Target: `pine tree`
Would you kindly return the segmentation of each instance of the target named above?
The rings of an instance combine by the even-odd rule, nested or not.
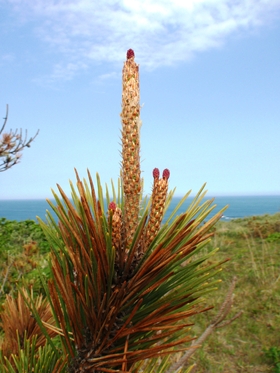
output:
[[[60,196],[54,192],[55,203],[49,202],[58,219],[58,224],[49,212],[46,223],[40,222],[50,243],[51,253],[52,277],[48,284],[48,295],[62,342],[64,355],[68,357],[68,371],[72,373],[85,372],[91,373],[104,372],[137,372],[144,360],[167,355],[186,349],[191,338],[189,331],[194,315],[205,311],[207,307],[202,307],[201,298],[216,286],[213,277],[220,269],[221,263],[208,264],[206,260],[216,252],[203,254],[202,250],[212,237],[211,228],[220,219],[223,209],[206,222],[204,221],[215,207],[212,200],[203,202],[206,193],[203,186],[184,213],[176,216],[178,210],[190,193],[184,197],[166,222],[161,223],[175,191],[168,192],[169,170],[165,169],[161,177],[158,168],[153,169],[154,184],[151,197],[148,201],[142,198],[142,185],[140,165],[140,114],[139,67],[134,60],[134,52],[130,49],[123,67],[122,122],[122,165],[120,178],[117,188],[112,184],[112,197],[107,186],[104,196],[98,174],[95,186],[89,171],[87,180],[81,180],[77,172],[77,190],[71,182],[71,199],[67,197],[62,188],[58,186]]]

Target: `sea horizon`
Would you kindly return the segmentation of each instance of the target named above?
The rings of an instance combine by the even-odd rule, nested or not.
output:
[[[218,198],[224,198],[228,197],[232,198],[244,197],[248,198],[253,197],[280,197],[280,192],[279,194],[275,193],[271,194],[248,194],[243,194],[207,194],[207,199]],[[0,202],[3,201],[24,201],[51,200],[51,201],[55,200],[52,195],[52,197],[44,197],[28,198],[30,197],[24,198],[0,198]],[[173,198],[178,198],[182,199],[185,195],[174,195]],[[195,193],[189,195],[189,198],[193,198],[197,195]],[[150,193],[146,195],[150,196],[152,194]],[[68,196],[67,197],[71,199],[71,198],[72,197]]]
[[[208,218],[209,218],[221,210],[224,206],[229,205],[227,209],[223,214],[222,220],[227,220],[269,214],[274,214],[280,211],[280,195],[252,195],[232,196],[206,196],[201,203],[214,198],[213,204],[218,206],[209,214]],[[8,220],[15,220],[19,221],[26,220],[33,220],[37,221],[37,216],[44,220],[46,215],[46,210],[49,210],[55,216],[51,208],[46,199],[0,199],[0,218],[4,218]],[[165,220],[167,219],[170,213],[183,197],[174,196],[165,215]],[[180,208],[176,214],[180,214],[184,212],[195,196],[189,196]],[[54,202],[54,198],[49,198],[50,201]]]

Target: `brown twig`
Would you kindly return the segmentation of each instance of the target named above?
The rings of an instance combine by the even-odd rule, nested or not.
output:
[[[217,315],[210,324],[201,335],[200,337],[193,342],[189,350],[183,355],[179,361],[171,365],[171,366],[166,373],[175,373],[179,369],[185,366],[190,358],[199,347],[203,344],[206,339],[215,329],[223,327],[230,324],[236,319],[242,315],[242,311],[239,312],[229,320],[224,321],[226,317],[229,313],[233,303],[233,292],[235,288],[237,279],[238,278],[234,277],[229,288],[228,292],[222,305]]]
[[[14,263],[14,259],[15,261],[14,257],[11,262],[8,266],[6,270],[6,273],[2,282],[1,288],[0,290],[0,294],[1,296],[3,292],[4,294],[4,289],[5,285],[8,280],[8,277],[12,267]]]

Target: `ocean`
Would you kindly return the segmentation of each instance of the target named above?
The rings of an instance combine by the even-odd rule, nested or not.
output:
[[[280,212],[280,195],[276,196],[221,196],[215,197],[214,204],[218,205],[208,217],[209,218],[212,216],[226,205],[230,205],[224,213],[221,220],[228,221],[233,219],[268,214],[272,214]],[[45,220],[46,212],[47,209],[52,211],[46,200],[0,200],[0,218],[5,218],[9,220],[15,220],[20,221],[29,219],[36,221],[36,216],[39,216],[43,220]],[[165,221],[171,212],[181,199],[178,197],[174,197],[164,219]],[[189,197],[178,211],[178,214],[183,213],[194,198]],[[205,200],[212,198],[208,197]]]

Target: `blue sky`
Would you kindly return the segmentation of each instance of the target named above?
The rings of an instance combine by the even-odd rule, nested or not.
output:
[[[209,195],[253,195],[280,194],[280,0],[112,0],[0,0],[0,115],[5,116],[5,105],[9,104],[9,119],[6,129],[23,128],[31,137],[39,129],[40,133],[31,147],[23,152],[21,163],[0,174],[1,199],[34,198],[49,198],[57,182],[68,193],[70,180],[75,181],[74,166],[83,178],[88,167],[92,174],[99,173],[103,184],[118,179],[121,158],[120,153],[121,72],[127,49],[134,48],[136,62],[140,64],[140,79],[142,111],[141,147],[142,173],[145,180],[145,193],[151,193],[153,167],[171,169],[170,188],[176,187],[176,195],[181,196],[191,189],[194,195],[206,181]]]

